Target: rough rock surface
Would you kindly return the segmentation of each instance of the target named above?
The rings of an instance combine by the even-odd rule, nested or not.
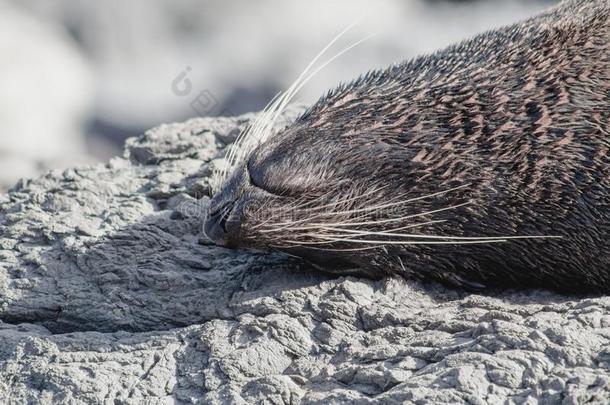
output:
[[[566,297],[543,291],[468,293],[392,278],[377,281],[324,275],[279,256],[232,251],[210,245],[201,233],[201,212],[210,190],[207,177],[225,148],[251,116],[197,120],[162,126],[128,142],[125,158],[116,158],[108,164],[50,173],[38,179],[22,181],[0,200],[0,403],[367,403],[380,402],[449,403],[607,403],[610,399],[610,297]]]

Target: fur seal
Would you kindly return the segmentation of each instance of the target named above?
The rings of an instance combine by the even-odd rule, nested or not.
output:
[[[577,0],[564,2],[550,10],[515,25],[493,30],[435,53],[369,73],[331,90],[293,123],[272,134],[270,125],[298,87],[294,86],[262,113],[229,154],[230,170],[218,173],[219,189],[213,196],[204,228],[207,235],[218,244],[230,247],[281,251],[302,258],[327,271],[376,277],[395,274],[469,289],[496,288],[550,288],[566,292],[610,292],[610,0]]]

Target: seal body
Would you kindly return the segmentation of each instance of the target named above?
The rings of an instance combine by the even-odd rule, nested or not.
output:
[[[515,25],[488,32],[435,53],[366,74],[329,92],[294,122],[251,151],[213,197],[205,228],[209,237],[228,247],[278,250],[304,258],[324,270],[373,277],[395,274],[473,289],[488,287],[547,287],[569,292],[609,292],[610,288],[610,1],[604,0],[564,2],[552,10]]]

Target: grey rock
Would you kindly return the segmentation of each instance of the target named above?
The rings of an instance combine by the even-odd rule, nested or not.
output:
[[[0,397],[1,403],[181,403],[430,403],[607,403],[610,399],[610,297],[567,297],[544,291],[468,293],[391,277],[379,281],[324,275],[291,258],[227,250],[210,244],[201,232],[201,220],[210,193],[208,177],[227,145],[253,115],[234,118],[196,119],[179,124],[163,125],[128,141],[125,156],[102,165],[52,172],[38,179],[24,180],[0,198]]]

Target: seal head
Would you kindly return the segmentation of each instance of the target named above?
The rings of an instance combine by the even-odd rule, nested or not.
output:
[[[323,97],[294,122],[247,153],[213,198],[204,231],[216,242],[229,247],[282,251],[308,260],[324,270],[373,277],[396,274],[473,289],[489,287],[548,287],[570,292],[610,291],[610,4],[606,0],[565,2],[561,6],[524,22],[484,34],[431,55],[369,73],[348,84],[340,85]]]

